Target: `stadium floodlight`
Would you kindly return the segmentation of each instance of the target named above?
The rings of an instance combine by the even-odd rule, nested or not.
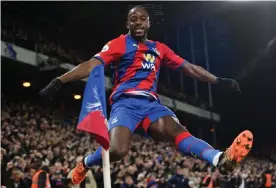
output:
[[[78,100],[81,99],[81,95],[77,94],[75,94],[74,97],[74,99]]]
[[[23,87],[30,87],[31,85],[31,83],[29,82],[23,82],[22,86],[23,84]]]

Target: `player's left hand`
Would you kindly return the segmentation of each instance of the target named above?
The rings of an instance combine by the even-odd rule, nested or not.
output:
[[[217,81],[218,86],[222,88],[223,89],[229,90],[229,89],[237,93],[241,93],[241,90],[240,90],[238,82],[236,80],[227,78],[219,78],[218,76]]]

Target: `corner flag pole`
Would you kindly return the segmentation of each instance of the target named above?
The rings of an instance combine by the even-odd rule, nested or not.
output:
[[[111,188],[111,180],[110,167],[109,152],[109,148],[108,150],[102,149],[102,156],[103,172],[104,184],[104,188]]]

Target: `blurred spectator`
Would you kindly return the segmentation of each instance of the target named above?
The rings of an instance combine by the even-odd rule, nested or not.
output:
[[[17,167],[13,167],[10,172],[11,172],[10,180],[8,182],[6,186],[6,187],[15,188],[27,188],[27,185],[24,180],[24,175],[23,171],[19,168]]]
[[[1,171],[2,185],[8,187],[14,184],[15,186],[20,185],[30,187],[38,169],[44,170],[41,176],[45,184],[48,176],[52,187],[72,187],[70,180],[71,172],[77,161],[81,160],[84,155],[96,149],[99,145],[91,138],[89,134],[75,130],[73,123],[65,125],[51,120],[57,110],[43,107],[27,102],[22,102],[2,101],[1,118]],[[271,175],[271,187],[275,186],[275,177],[276,164],[268,161],[254,158],[249,158],[243,162],[231,176],[227,177],[221,176],[209,166],[205,163],[198,159],[182,155],[176,151],[175,147],[168,143],[159,142],[138,135],[134,136],[132,144],[127,156],[122,160],[111,164],[111,171],[112,187],[162,187],[160,188],[181,187],[198,188],[208,174],[207,183],[212,180],[214,187],[230,188],[234,187],[245,188],[258,188],[264,186],[264,178],[263,174],[269,172]],[[94,166],[88,174],[86,179],[82,184],[73,186],[84,187],[103,187],[103,169],[99,166]]]
[[[188,188],[189,186],[189,180],[183,176],[185,175],[182,174],[182,170],[179,166],[176,171],[176,174],[171,177],[168,181],[168,185],[169,184],[176,188]]]
[[[38,187],[36,188],[45,187],[50,188],[51,186],[49,175],[47,172],[46,168],[43,166],[42,159],[39,152],[39,154],[33,158],[31,163],[32,167],[31,167],[33,172],[32,173],[32,183],[31,187],[33,188]]]
[[[273,179],[272,180],[272,175],[273,171],[271,166],[270,168],[264,171],[261,178],[262,178],[261,181],[261,187],[266,188],[270,188],[272,187],[272,183]]]

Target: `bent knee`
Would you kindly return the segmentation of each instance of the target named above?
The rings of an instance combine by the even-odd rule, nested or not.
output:
[[[109,153],[110,151],[110,157],[111,161],[116,161],[120,160],[124,157],[125,157],[128,151],[128,148],[120,147],[122,148],[118,147],[114,148],[114,147],[112,148],[111,146]]]
[[[176,136],[184,132],[188,132],[187,128],[180,123],[177,118],[173,117],[168,117],[168,119],[167,117],[165,121],[166,125],[165,128],[166,132],[171,139],[174,140]]]

